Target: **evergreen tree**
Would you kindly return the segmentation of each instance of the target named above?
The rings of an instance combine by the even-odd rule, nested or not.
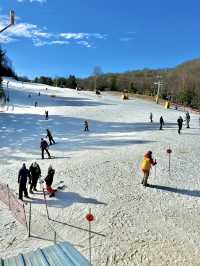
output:
[[[118,89],[117,84],[117,77],[115,76],[114,75],[111,79],[110,88],[112,91],[116,91]]]
[[[67,84],[66,85],[68,86],[65,86],[72,89],[76,89],[77,85],[77,81],[75,76],[74,75],[70,75],[66,82]]]

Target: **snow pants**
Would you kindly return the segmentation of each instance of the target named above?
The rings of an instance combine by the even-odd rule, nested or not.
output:
[[[24,192],[24,196],[27,197],[28,196],[27,187],[26,189],[26,184],[19,184],[19,199],[23,200],[23,194]]]
[[[49,139],[50,145],[55,144],[55,142],[53,138],[54,137],[49,137]]]
[[[144,176],[143,177],[142,184],[145,186],[147,186],[148,183],[147,183],[150,172],[151,171],[145,170],[143,170]]]
[[[30,191],[34,190],[32,189],[36,190],[37,184],[39,177],[40,176],[36,176],[32,177],[30,188]]]
[[[180,134],[182,128],[182,124],[180,125],[178,125],[178,134]]]
[[[43,148],[41,149],[42,155],[42,159],[44,159],[44,152],[45,150],[49,158],[51,157],[49,152],[47,148]]]

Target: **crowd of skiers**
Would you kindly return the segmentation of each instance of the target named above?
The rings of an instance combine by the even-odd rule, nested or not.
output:
[[[177,120],[178,130],[178,134],[180,134],[182,129],[183,123],[185,120],[186,124],[186,128],[190,128],[190,116],[189,112],[186,112],[185,119],[184,121],[182,117],[183,116],[179,116],[179,118]],[[163,130],[164,122],[164,120],[162,116],[161,116],[159,120],[160,126],[160,130]],[[150,122],[151,123],[153,123],[153,115],[151,112],[149,116]]]
[[[46,184],[46,189],[49,194],[50,197],[55,195],[54,194],[55,190],[52,187],[53,180],[55,172],[55,171],[51,165],[49,165],[48,171],[47,175],[44,180],[42,180],[41,175],[41,169],[38,163],[36,162],[35,162],[31,164],[29,168],[27,168],[25,163],[24,162],[18,174],[19,194],[19,199],[23,201],[23,196],[27,198],[29,198],[28,191],[28,183],[29,185],[29,194],[33,194],[38,191],[37,188],[38,180],[42,181],[39,183],[45,182]]]

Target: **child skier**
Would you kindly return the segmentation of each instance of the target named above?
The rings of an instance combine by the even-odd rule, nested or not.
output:
[[[46,178],[43,180],[45,180],[47,192],[49,193],[49,197],[53,197],[55,193],[56,190],[52,188],[52,185],[55,172],[55,168],[54,170],[51,165],[49,165],[48,172]]]
[[[151,165],[155,166],[157,164],[156,160],[153,160],[152,155],[152,151],[148,151],[144,156],[143,162],[142,163],[142,167],[141,167],[144,174],[142,182],[143,186],[149,186],[148,182],[147,184],[148,178],[150,173]]]

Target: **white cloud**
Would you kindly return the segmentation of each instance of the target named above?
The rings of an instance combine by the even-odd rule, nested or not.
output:
[[[60,37],[62,37],[66,39],[76,39],[74,40],[83,39],[87,39],[89,38],[89,34],[87,33],[62,33],[61,32]]]
[[[133,40],[135,38],[127,37],[122,37],[121,39],[120,37],[120,41],[127,42]]]
[[[105,39],[106,37],[106,35],[105,34],[95,33],[61,33],[60,36],[66,39],[70,39],[79,40],[92,38],[99,39]]]
[[[64,45],[69,44],[69,42],[64,40],[64,41],[59,40],[49,41],[43,41],[39,39],[35,38],[34,40],[33,38],[33,42],[36,47],[39,47],[49,45]]]
[[[37,2],[44,3],[48,1],[46,0],[30,0],[30,2]]]
[[[78,41],[77,44],[79,44],[85,47],[90,48],[93,46],[88,42],[86,41]]]
[[[28,1],[32,3],[33,2],[35,2],[44,3],[48,1],[46,0],[30,0]],[[18,0],[16,1],[20,3],[26,1],[24,0]]]
[[[17,41],[22,38],[31,40],[34,46],[39,47],[47,45],[67,45],[70,43],[74,43],[88,48],[93,47],[91,43],[98,39],[105,39],[106,35],[98,33],[57,33],[58,34],[48,32],[46,28],[39,28],[37,25],[33,24],[20,22],[13,26],[9,28],[0,35],[0,43],[4,43],[3,44],[12,42]],[[9,24],[8,17],[0,14],[0,29],[4,27]],[[18,20],[22,20],[19,17]]]

